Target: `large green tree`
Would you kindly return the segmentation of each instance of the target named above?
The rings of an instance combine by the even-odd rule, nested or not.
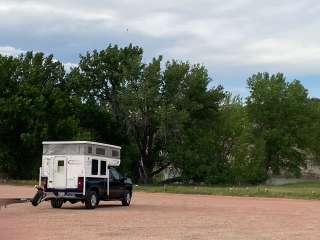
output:
[[[182,177],[186,180],[215,182],[225,180],[225,163],[217,158],[216,147],[213,140],[214,128],[218,120],[220,105],[224,97],[224,93],[221,86],[216,87],[209,87],[211,80],[205,67],[198,65],[191,65],[188,63],[173,61],[168,63],[164,71],[163,92],[164,100],[163,115],[164,131],[166,143],[167,156],[174,164],[174,166],[181,170]],[[209,181],[209,176],[213,176]]]
[[[320,136],[320,99],[314,98],[310,100],[310,113],[309,115],[311,119],[310,125],[310,129],[308,137],[308,145],[310,148],[312,156],[316,163],[319,164],[320,162],[320,146],[319,142]]]
[[[305,163],[305,156],[302,150],[306,149],[308,129],[310,119],[309,116],[308,93],[298,80],[287,82],[283,74],[270,75],[267,73],[259,73],[248,78],[248,86],[250,90],[250,95],[247,99],[247,105],[249,116],[255,130],[256,137],[262,138],[265,142],[265,157],[263,162],[266,175],[270,168],[276,174],[283,170],[296,175],[300,175],[300,167],[303,167]]]
[[[128,119],[128,101],[126,98],[128,91],[141,76],[144,65],[142,62],[142,49],[131,45],[121,48],[116,45],[109,45],[105,50],[89,52],[80,57],[79,65],[72,70],[68,75],[68,85],[71,90],[72,97],[78,104],[78,115],[81,127],[90,132],[90,138],[99,141],[105,142],[122,146],[122,165],[127,170],[133,173],[136,179],[139,174],[139,166],[137,160],[137,143],[129,130]]]
[[[246,107],[242,100],[239,96],[234,97],[230,94],[227,94],[221,106],[219,120],[215,129],[215,141],[219,158],[226,163],[226,169],[229,169],[228,182],[240,184],[245,183],[257,183],[265,180],[263,174],[264,141],[259,136],[255,136],[253,127],[249,119]]]
[[[37,177],[40,164],[42,146],[41,142],[44,140],[64,140],[71,139],[77,135],[78,131],[78,122],[73,113],[73,105],[70,99],[69,94],[66,90],[65,76],[65,72],[62,64],[54,59],[52,55],[46,57],[41,53],[35,53],[29,52],[17,58],[0,56],[0,127],[0,166],[2,171],[7,173],[10,177],[19,178]]]
[[[177,150],[174,145],[181,143],[187,134],[192,135],[192,129],[198,128],[202,129],[210,125],[218,111],[220,101],[223,95],[220,87],[216,89],[207,89],[210,81],[207,71],[203,66],[197,65],[192,66],[188,63],[173,61],[167,63],[164,70],[160,69],[162,57],[156,58],[149,63],[142,63],[142,49],[131,45],[124,48],[109,45],[105,50],[92,52],[81,57],[79,66],[70,73],[70,81],[74,94],[85,104],[93,102],[112,114],[114,121],[118,123],[118,127],[113,127],[114,131],[120,135],[127,135],[125,145],[132,145],[132,140],[135,146],[127,148],[139,153],[134,162],[141,181],[150,182],[152,177],[164,169],[169,165],[178,162],[175,157]]]

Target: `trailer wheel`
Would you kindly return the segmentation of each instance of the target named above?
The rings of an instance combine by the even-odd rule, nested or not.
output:
[[[87,209],[92,209],[96,208],[96,207],[98,204],[98,200],[97,193],[94,191],[90,191],[85,201],[85,205]]]
[[[129,206],[131,202],[132,193],[128,191],[125,192],[127,193],[125,193],[123,198],[122,201],[122,205],[125,206]]]
[[[51,204],[52,208],[61,208],[63,204],[63,199],[51,199]]]
[[[42,190],[38,190],[34,197],[33,197],[32,201],[32,205],[35,206],[39,205],[39,204],[43,198],[44,196],[44,192]]]

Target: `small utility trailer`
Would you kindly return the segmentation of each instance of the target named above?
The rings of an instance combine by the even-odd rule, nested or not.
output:
[[[60,208],[64,203],[68,201],[73,204],[79,202],[85,203],[86,208],[91,209],[95,208],[99,203],[99,201],[120,200],[124,206],[129,206],[131,201],[132,193],[132,183],[131,179],[121,175],[115,168],[120,165],[120,147],[112,145],[94,142],[84,141],[57,141],[55,142],[43,142],[43,148],[42,165],[40,169],[39,186],[37,186],[38,191],[32,200],[32,204],[36,206],[42,201],[51,201],[52,208]]]

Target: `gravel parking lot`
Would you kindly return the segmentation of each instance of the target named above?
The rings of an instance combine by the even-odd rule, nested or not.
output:
[[[80,240],[131,239],[129,240],[142,239],[241,239],[320,239],[320,201],[256,198],[232,197],[154,193],[136,192],[131,207],[122,207],[120,202],[102,202],[100,206],[94,210],[86,210],[82,204],[65,204],[62,209],[52,209],[47,202],[35,207],[30,204],[14,204],[0,210],[0,240],[38,240],[42,239],[51,240],[73,239]],[[31,187],[0,185],[0,198],[11,197],[32,197],[35,190]]]

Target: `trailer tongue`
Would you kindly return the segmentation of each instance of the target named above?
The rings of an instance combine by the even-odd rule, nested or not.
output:
[[[0,201],[0,210],[2,207],[7,208],[5,207],[11,204],[22,203],[32,202],[32,198],[1,198]]]
[[[45,200],[46,195],[41,187],[37,186],[34,187],[38,190],[37,191],[33,198],[0,198],[0,210],[2,207],[7,208],[5,207],[12,204],[23,203],[27,203],[31,202],[32,205],[35,206],[39,205],[43,200]]]

